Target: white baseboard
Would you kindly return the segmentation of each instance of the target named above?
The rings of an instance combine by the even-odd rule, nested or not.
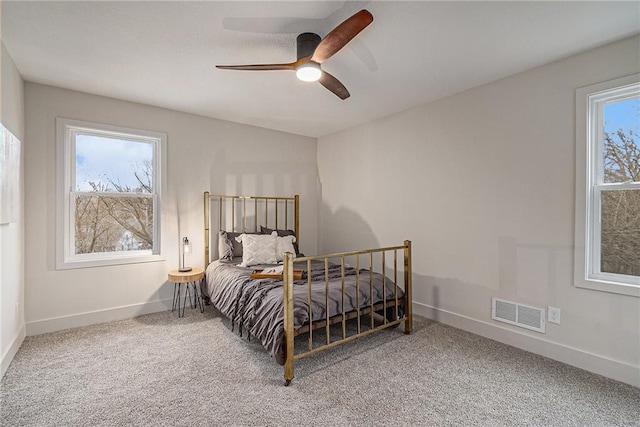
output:
[[[94,324],[127,319],[156,312],[165,311],[171,309],[173,298],[141,303],[70,315],[27,322],[26,327],[26,335],[31,336]]]
[[[26,336],[26,328],[24,324],[23,324],[18,333],[7,350],[2,356],[2,360],[0,366],[0,379],[3,378],[8,368],[14,357],[18,351],[24,340]]]
[[[501,326],[493,324],[449,311],[420,303],[414,301],[414,313],[445,324],[509,345],[546,357],[640,388],[640,367],[629,364],[606,357],[537,337]]]

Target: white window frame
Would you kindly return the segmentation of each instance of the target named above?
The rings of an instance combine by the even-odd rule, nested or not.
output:
[[[57,220],[56,243],[56,266],[59,270],[147,262],[163,261],[161,240],[162,220],[162,197],[166,182],[166,153],[167,135],[163,133],[57,117],[56,122],[57,178]],[[103,253],[75,254],[75,212],[74,205],[75,195],[90,194],[94,193],[78,192],[74,187],[76,169],[74,134],[78,131],[104,137],[125,139],[153,144],[153,193],[149,195],[121,193],[98,193],[102,195],[112,195],[118,197],[149,197],[154,199],[154,207],[153,248],[148,250],[118,251]]]
[[[601,247],[600,198],[602,191],[640,189],[640,183],[604,183],[602,178],[604,174],[603,149],[604,107],[608,102],[617,102],[636,96],[640,93],[640,73],[629,76],[577,89],[576,94],[576,185],[574,283],[576,287],[584,288],[632,296],[640,297],[640,277],[610,273],[600,271]]]

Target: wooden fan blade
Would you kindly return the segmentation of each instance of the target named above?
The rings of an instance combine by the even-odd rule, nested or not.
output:
[[[368,11],[363,9],[352,16],[333,29],[318,45],[311,59],[311,60],[320,64],[332,56],[342,48],[373,21],[373,15]]]
[[[216,68],[221,69],[234,70],[257,71],[282,70],[294,70],[299,63],[295,62],[294,63],[280,64],[268,64],[246,65],[216,65]]]
[[[349,97],[350,94],[344,85],[337,79],[332,75],[323,70],[323,72],[319,80],[322,85],[343,100]]]

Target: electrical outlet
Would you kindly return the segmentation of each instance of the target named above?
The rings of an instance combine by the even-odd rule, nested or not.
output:
[[[558,324],[560,324],[561,312],[560,308],[553,307],[549,306],[548,309],[548,322]]]

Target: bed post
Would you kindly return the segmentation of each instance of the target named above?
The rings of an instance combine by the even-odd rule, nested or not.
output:
[[[285,386],[289,385],[294,376],[294,338],[293,315],[293,254],[287,251],[284,255],[283,286],[283,294],[284,302],[283,306],[284,312],[285,357],[284,374]]]
[[[210,215],[209,211],[210,205],[210,200],[209,193],[207,190],[204,194],[204,269],[206,269],[210,261],[210,247],[209,249],[210,241],[210,234],[209,225]]]
[[[295,195],[294,198],[294,228],[296,240],[298,244],[298,248],[299,246],[299,195]]]
[[[412,275],[411,248],[411,241],[405,239],[404,244],[404,274],[405,296],[405,314],[406,318],[405,323],[405,334],[410,334],[412,331]]]

